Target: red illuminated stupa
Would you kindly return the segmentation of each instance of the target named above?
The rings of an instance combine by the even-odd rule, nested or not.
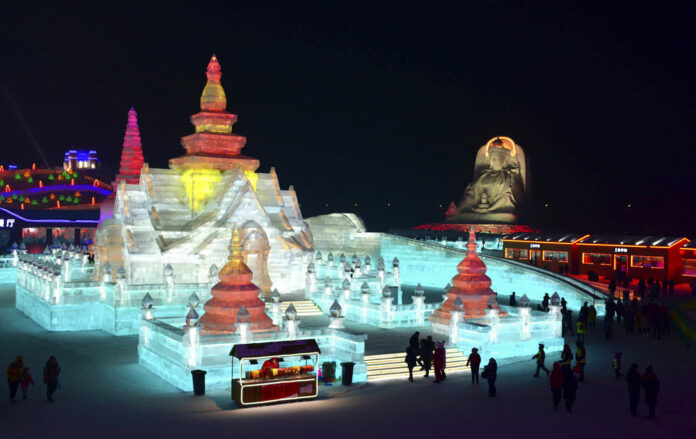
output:
[[[489,298],[497,294],[490,288],[491,280],[485,273],[487,269],[486,264],[477,256],[475,237],[473,227],[469,232],[469,239],[467,245],[467,255],[457,266],[458,274],[452,278],[452,287],[447,293],[447,299],[441,306],[430,318],[430,322],[447,324],[450,320],[455,301],[458,296],[463,302],[464,319],[469,319],[485,317],[485,310],[489,308]],[[496,309],[501,310],[496,302],[495,304],[490,305]],[[507,314],[500,312],[500,316]]]
[[[137,114],[133,107],[131,107],[128,114],[128,121],[125,134],[124,139],[119,172],[116,177],[116,186],[120,180],[125,180],[127,184],[138,184],[140,175],[144,162],[140,135],[137,118]]]
[[[204,308],[205,312],[199,322],[203,334],[228,334],[235,333],[237,329],[235,326],[240,308],[244,306],[248,312],[248,319],[243,319],[251,325],[251,332],[270,331],[276,331],[280,328],[273,323],[269,316],[265,313],[265,304],[259,297],[259,288],[251,282],[253,274],[243,260],[238,229],[235,229],[230,247],[230,258],[218,275],[220,280],[211,290],[212,298],[205,303]]]
[[[259,166],[259,160],[241,155],[241,151],[247,141],[245,137],[232,133],[232,126],[237,122],[237,115],[226,111],[227,103],[225,92],[220,81],[222,74],[220,64],[214,54],[207,65],[207,82],[200,99],[200,112],[191,116],[191,121],[195,128],[195,133],[182,138],[181,142],[186,151],[185,155],[170,160],[170,168],[179,170],[198,169],[206,169],[227,170],[232,169],[240,165],[244,171],[255,171]]]

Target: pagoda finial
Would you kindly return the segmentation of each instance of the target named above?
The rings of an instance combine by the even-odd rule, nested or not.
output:
[[[202,111],[224,111],[226,108],[226,98],[224,90],[220,83],[222,73],[220,65],[215,54],[213,54],[207,66],[207,70],[206,74],[207,78],[207,82],[202,94],[200,103]]]
[[[240,237],[239,232],[237,227],[235,227],[233,232],[232,237],[230,244],[228,248],[230,252],[229,261],[242,261],[242,249],[240,241]]]

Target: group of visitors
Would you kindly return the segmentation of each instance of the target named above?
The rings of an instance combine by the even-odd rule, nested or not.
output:
[[[27,400],[29,385],[34,386],[34,382],[28,367],[25,367],[22,357],[18,356],[8,367],[6,372],[8,380],[9,390],[9,398],[11,403],[17,402],[16,397],[19,388],[21,388],[23,399]],[[58,388],[58,376],[61,370],[55,357],[51,356],[44,367],[43,374],[43,381],[47,387],[47,398],[49,402],[53,402],[53,395]]]
[[[446,368],[446,351],[444,345],[444,341],[439,342],[435,342],[431,336],[421,339],[418,331],[411,336],[406,352],[405,363],[406,361],[409,371],[409,381],[413,383],[413,370],[418,364],[425,373],[424,377],[430,377],[430,369],[434,369],[435,378],[434,383],[440,383],[446,379],[445,366]]]

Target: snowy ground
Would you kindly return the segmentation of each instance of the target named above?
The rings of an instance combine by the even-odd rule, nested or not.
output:
[[[696,432],[696,355],[687,349],[677,334],[660,341],[617,333],[614,342],[605,342],[597,330],[588,336],[587,382],[580,387],[573,415],[552,411],[547,378],[533,378],[534,362],[504,366],[499,369],[498,398],[486,398],[486,385],[471,386],[468,375],[452,375],[441,386],[420,378],[413,384],[403,381],[382,382],[347,388],[339,386],[322,389],[318,401],[240,409],[235,406],[227,393],[197,397],[180,392],[137,364],[137,337],[114,337],[98,331],[77,333],[53,333],[45,331],[14,308],[14,285],[1,285],[0,290],[0,360],[6,365],[19,353],[33,373],[37,386],[30,389],[30,400],[10,405],[5,398],[0,403],[0,424],[3,437],[136,437],[204,437],[208,434],[242,437],[268,437],[272,434],[293,437],[481,437],[648,438],[692,438]],[[610,366],[615,350],[623,350],[626,364],[636,361],[643,368],[652,362],[662,383],[656,421],[632,418],[628,412],[628,399],[625,382],[614,382]],[[53,405],[45,401],[40,371],[49,355],[56,355],[62,367],[61,388]],[[393,352],[402,350],[408,341],[404,340],[393,345]],[[377,341],[384,346],[391,337],[386,336]],[[641,414],[648,410],[641,400]]]

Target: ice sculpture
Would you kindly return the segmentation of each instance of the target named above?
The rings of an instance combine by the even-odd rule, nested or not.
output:
[[[247,138],[231,132],[238,116],[226,111],[227,101],[220,81],[222,73],[218,59],[213,55],[207,67],[207,81],[201,97],[201,111],[190,118],[196,132],[181,139],[186,154],[170,160],[170,169],[154,169],[145,164],[138,171],[139,181],[130,178],[131,174],[120,174],[128,177],[119,180],[112,219],[106,219],[100,224],[95,239],[95,280],[102,280],[104,263],[126,270],[125,287],[161,282],[157,275],[165,264],[170,264],[176,274],[176,283],[201,283],[209,280],[209,266],[223,266],[225,258],[224,248],[235,225],[239,227],[244,257],[254,276],[253,280],[267,299],[275,286],[284,295],[302,290],[304,285],[304,270],[313,250],[313,240],[308,226],[303,220],[294,188],[282,191],[274,168],[268,173],[258,173],[259,160],[241,154]],[[138,145],[134,111],[129,116],[124,153],[131,161],[122,164],[122,171],[132,173],[140,158],[137,153],[128,152]]]
[[[478,150],[475,163],[473,180],[466,188],[463,198],[456,208],[451,204],[447,212],[447,223],[515,223],[521,216],[526,216],[531,203],[531,193],[528,163],[523,149],[508,137],[497,137],[490,140]]]
[[[250,323],[250,331],[270,331],[279,329],[265,313],[265,303],[259,299],[259,289],[251,282],[252,273],[242,259],[239,231],[235,228],[230,246],[230,254],[229,259],[218,275],[221,281],[212,288],[212,297],[204,306],[205,312],[199,321],[203,334],[230,334],[235,332],[238,320],[243,323]]]

